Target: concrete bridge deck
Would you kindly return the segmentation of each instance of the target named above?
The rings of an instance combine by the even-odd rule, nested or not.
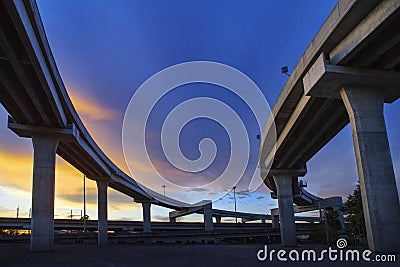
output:
[[[303,200],[297,196],[302,189],[298,187],[298,177],[307,174],[306,163],[338,133],[350,122],[352,128],[354,145],[366,219],[368,239],[370,249],[380,251],[400,251],[400,245],[396,240],[400,239],[400,230],[393,227],[400,224],[400,207],[384,119],[383,110],[383,103],[392,103],[400,97],[400,1],[365,1],[343,0],[338,2],[307,48],[284,86],[271,112],[276,125],[277,137],[276,152],[263,141],[260,151],[261,174],[266,184],[277,196],[281,212],[280,217],[284,225],[281,227],[283,244],[295,245],[293,214],[293,204]],[[263,135],[264,141],[272,128],[267,126]],[[271,164],[271,171],[265,168]]]
[[[35,1],[22,0],[16,1],[0,1],[0,102],[10,115],[8,123],[8,127],[21,137],[32,138],[34,150],[33,186],[32,193],[33,197],[32,214],[39,219],[33,221],[32,226],[34,234],[32,240],[32,249],[46,250],[52,247],[52,234],[43,229],[53,229],[54,185],[55,157],[56,153],[89,178],[97,182],[98,190],[98,210],[100,238],[102,243],[107,243],[107,188],[110,187],[131,197],[137,202],[142,203],[146,229],[150,231],[150,205],[154,204],[173,209],[179,209],[190,206],[190,204],[166,197],[140,186],[136,181],[122,171],[109,159],[95,142],[83,124],[70,99],[54,60]]]
[[[400,96],[395,76],[399,74],[400,66],[399,46],[400,42],[400,2],[395,0],[379,1],[340,0],[310,44],[286,83],[272,111],[277,128],[277,144],[271,172],[267,173],[266,165],[271,161],[271,149],[263,145],[260,150],[261,177],[278,198],[283,245],[296,245],[293,202],[300,205],[309,204],[315,206],[315,200],[320,201],[299,186],[298,177],[307,174],[306,163],[350,121],[352,127],[370,249],[380,251],[396,251],[400,249],[397,241],[400,237],[400,208],[383,115],[383,104],[395,101]],[[187,204],[143,189],[136,181],[124,173],[104,154],[85,128],[70,100],[52,55],[35,1],[26,0],[0,1],[0,101],[11,116],[8,125],[18,136],[32,138],[34,147],[33,194],[33,214],[31,246],[32,250],[48,250],[53,247],[54,183],[55,158],[56,152],[89,178],[97,181],[99,202],[98,216],[99,244],[107,244],[107,188],[111,187],[132,197],[143,205],[144,229],[151,230],[150,205],[154,204],[179,210],[185,208]],[[212,208],[204,203],[205,230],[210,230],[212,226]],[[375,79],[371,86],[366,86],[363,78],[367,75]],[[329,94],[320,89],[329,84]],[[266,128],[263,135],[264,140],[271,128]]]

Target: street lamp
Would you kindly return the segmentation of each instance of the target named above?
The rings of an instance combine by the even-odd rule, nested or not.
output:
[[[86,196],[85,192],[86,187],[86,183],[85,180],[86,176],[84,173],[83,180],[83,193],[84,211],[83,217],[84,235],[86,235]]]
[[[163,189],[163,193],[165,197],[165,191],[166,185],[162,185]]]
[[[289,78],[290,74],[288,73],[289,71],[288,66],[285,66],[281,67],[281,73],[284,74],[286,74]]]
[[[234,197],[234,205],[235,217],[236,225],[237,223],[237,211],[236,198],[236,194],[235,189],[236,191],[236,186],[233,187]]]

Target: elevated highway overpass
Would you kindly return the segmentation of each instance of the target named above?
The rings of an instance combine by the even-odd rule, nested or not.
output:
[[[14,1],[0,1],[0,101],[9,114],[8,127],[21,137],[32,138],[34,152],[33,185],[32,193],[31,250],[51,250],[54,243],[54,210],[55,158],[57,154],[89,178],[96,181],[98,190],[98,245],[107,244],[107,232],[109,228],[107,216],[107,188],[110,187],[133,198],[135,202],[141,203],[143,208],[143,232],[150,232],[152,227],[150,209],[152,204],[180,211],[189,208],[200,208],[204,218],[204,231],[213,231],[213,217],[219,218],[227,215],[228,211],[213,210],[210,201],[205,201],[191,205],[159,194],[143,187],[117,167],[104,153],[95,142],[83,124],[69,97],[54,60],[35,1],[23,0]],[[242,213],[237,216],[249,219],[262,216],[248,213]]]
[[[122,171],[108,158],[95,142],[83,124],[68,95],[51,52],[38,11],[35,1],[2,1],[0,8],[1,21],[0,34],[0,99],[3,106],[10,113],[8,127],[21,137],[33,138],[35,152],[37,147],[49,150],[44,152],[55,155],[55,152],[90,179],[95,180],[132,197],[139,202],[149,201],[168,208],[178,208],[188,204],[160,195],[155,192],[149,193],[145,192],[137,182]],[[35,153],[35,162],[47,161],[53,165],[52,158],[44,159],[40,158],[40,153]],[[40,168],[36,168],[35,173],[40,172]],[[151,195],[158,195],[156,199]]]
[[[359,1],[343,0],[338,2],[305,51],[283,88],[272,110],[272,115],[276,125],[277,136],[276,151],[263,142],[260,148],[259,159],[262,177],[269,188],[277,195],[280,211],[282,243],[286,245],[295,245],[293,214],[293,202],[302,202],[303,189],[298,186],[298,176],[305,176],[307,162],[350,122],[352,130],[367,229],[368,243],[371,250],[378,251],[399,251],[400,230],[396,225],[400,225],[400,207],[383,114],[383,103],[392,103],[400,97],[400,1]],[[263,136],[264,141],[268,133],[272,128],[266,127]],[[274,158],[270,172],[265,168]]]
[[[159,194],[143,187],[117,167],[104,153],[95,142],[83,124],[69,97],[54,60],[35,1],[23,0],[14,1],[0,1],[0,101],[9,114],[8,127],[21,137],[32,138],[34,153],[32,202],[32,223],[31,250],[48,250],[53,248],[54,210],[55,161],[56,153],[89,178],[96,181],[98,190],[98,244],[102,245],[107,243],[107,188],[110,187],[133,198],[135,202],[142,203],[143,209],[143,221],[145,233],[151,231],[150,210],[151,204],[178,210],[192,205]],[[206,232],[212,230],[212,215],[206,211],[204,215]],[[209,200],[195,204],[194,206],[210,206]]]
[[[400,223],[400,213],[397,193],[381,106],[385,102],[391,102],[397,99],[399,90],[392,86],[397,83],[393,75],[399,72],[399,1],[359,1],[341,0],[335,7],[307,49],[285,85],[273,109],[273,117],[276,123],[277,137],[276,151],[271,171],[267,173],[264,167],[271,158],[271,148],[263,145],[260,149],[260,162],[261,172],[266,184],[278,198],[282,240],[285,245],[295,245],[293,202],[299,205],[315,205],[320,199],[299,186],[298,177],[307,174],[306,163],[351,120],[367,225],[369,245],[374,250],[388,251],[397,249],[398,245],[385,238],[392,231],[391,236],[400,236],[399,229],[393,228]],[[36,5],[33,0],[0,1],[0,101],[10,115],[8,127],[20,136],[32,138],[34,148],[33,197],[33,213],[31,246],[32,250],[47,250],[53,247],[54,181],[55,155],[58,154],[91,179],[96,180],[98,187],[98,216],[99,244],[107,244],[107,186],[132,197],[143,205],[144,229],[150,230],[150,205],[154,204],[178,210],[189,206],[182,202],[144,191],[139,184],[123,172],[104,154],[91,137],[81,121],[69,98],[52,55]],[[384,71],[376,76],[376,80],[390,80],[391,87],[387,89],[384,82],[374,84],[374,88],[386,88],[380,91],[369,87],[367,94],[360,90],[359,78],[365,76],[365,69]],[[359,114],[365,111],[364,107],[356,104],[358,98],[375,107],[373,115],[368,117],[378,127],[365,134],[357,126],[368,130]],[[320,90],[321,84],[335,84],[330,90],[338,91],[333,98]],[[205,221],[212,221],[212,210],[207,203],[203,203]],[[346,85],[338,81],[338,75],[348,74],[344,80],[352,82]],[[377,172],[370,168],[372,162],[378,162]],[[384,184],[386,195],[379,189],[377,184]],[[353,69],[331,69],[328,65]],[[264,140],[270,129],[266,128],[263,136]],[[212,226],[212,222],[205,225],[206,231]],[[377,145],[372,148],[367,145],[373,143]],[[385,178],[378,181],[378,176]]]

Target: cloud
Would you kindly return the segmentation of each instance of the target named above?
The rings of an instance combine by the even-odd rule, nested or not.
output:
[[[0,185],[2,189],[2,195],[4,193],[17,198],[24,194],[31,195],[32,185],[33,159],[32,151],[27,150],[25,154],[19,153],[15,153],[8,151],[0,150]],[[61,158],[57,156],[55,175],[55,208],[82,209],[83,193],[83,174]],[[131,198],[120,193],[110,189],[109,194],[110,211],[117,211],[125,208],[130,209],[134,206]],[[97,210],[97,190],[95,181],[86,179],[86,198],[89,209]]]
[[[1,177],[0,181],[0,185],[5,188],[10,188],[19,189],[25,191],[31,191],[32,167],[32,152],[28,150],[26,154],[22,154],[18,153],[14,154],[10,151],[0,150],[0,175]]]
[[[126,164],[122,149],[121,130],[122,132],[122,120],[123,116],[121,110],[111,108],[107,106],[107,104],[99,102],[95,97],[81,92],[84,90],[73,90],[69,89],[68,93],[74,106],[88,131],[97,144],[114,163],[122,170],[129,175],[129,171]],[[140,166],[144,168],[146,166]]]
[[[58,194],[57,196],[62,199],[70,202],[77,203],[82,203],[83,201],[83,192],[74,192],[76,193],[64,194]],[[97,193],[86,193],[86,203],[96,205],[97,203]]]
[[[238,199],[244,199],[252,196],[251,195],[251,194],[246,191],[238,191],[240,192],[236,192],[236,195]]]
[[[194,188],[189,191],[202,192],[206,192],[210,190],[203,188]]]
[[[133,170],[131,171],[133,172],[132,175],[136,176],[135,173],[147,173],[152,174],[153,172],[153,167],[149,165],[144,164],[142,161],[137,161],[131,160],[130,159],[129,164]]]
[[[153,215],[152,217],[157,220],[162,221],[169,221],[169,217],[167,216],[157,215]]]
[[[68,90],[69,95],[74,106],[78,112],[81,116],[94,121],[105,120],[113,120],[118,116],[118,112],[98,102],[92,97],[84,94],[80,91]]]
[[[252,195],[246,191],[240,191],[235,193],[237,194],[236,195],[245,197],[249,197]]]

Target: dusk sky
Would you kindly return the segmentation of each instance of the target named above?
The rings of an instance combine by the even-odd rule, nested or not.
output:
[[[272,108],[287,78],[281,71],[281,67],[286,65],[293,70],[304,51],[336,3],[332,0],[282,1],[159,1],[100,1],[38,0],[38,6],[52,51],[69,95],[90,134],[113,162],[129,175],[122,148],[122,124],[125,111],[132,96],[142,83],[161,70],[173,65],[190,61],[212,61],[232,66],[250,77],[259,87]],[[31,203],[32,169],[32,144],[30,139],[19,138],[7,128],[7,112],[0,106],[0,216],[15,216],[18,205],[22,216],[27,216]],[[308,183],[308,191],[322,197],[343,196],[344,200],[354,189],[358,179],[350,127],[348,126],[307,164],[308,172],[304,178]],[[192,97],[207,96],[232,104],[248,128],[251,135],[255,137],[254,119],[241,101],[212,85],[192,84],[177,89],[163,100],[150,118],[151,133],[160,134],[160,124],[168,112],[181,102]],[[183,153],[189,158],[198,158],[198,143],[203,137],[212,138],[216,142],[217,154],[212,169],[201,174],[205,180],[197,181],[201,184],[213,179],[221,171],[229,156],[230,145],[227,141],[226,131],[217,123],[200,119],[193,122],[183,129],[180,139]],[[57,156],[55,218],[66,218],[72,208],[74,215],[79,215],[82,208],[82,174]],[[264,184],[254,193],[247,192],[250,177],[246,177],[247,171],[237,188],[238,211],[264,213],[277,206],[277,201],[270,198],[269,190]],[[400,106],[398,102],[385,106],[386,121],[398,189],[400,178]],[[141,219],[141,205],[133,203],[131,198],[109,188],[109,219]],[[93,181],[87,181],[88,213],[91,219],[97,218],[97,190]],[[155,144],[150,150],[157,162],[159,171],[168,174],[170,169],[160,152],[160,147]],[[212,204],[216,208],[233,210],[233,194],[229,193]],[[251,148],[249,169],[254,168],[257,162],[259,140],[249,138]],[[168,209],[152,207],[153,220],[165,220],[168,215]],[[173,172],[172,179],[185,184],[185,174]],[[184,220],[199,220],[201,216],[191,215]]]

